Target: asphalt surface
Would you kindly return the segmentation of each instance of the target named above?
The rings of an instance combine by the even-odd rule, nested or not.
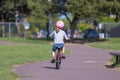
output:
[[[68,56],[67,57],[65,60],[62,60],[61,68],[58,71],[55,67],[55,64],[51,64],[50,61],[36,62],[28,64],[25,64],[15,68],[15,72],[20,76],[21,80],[120,80],[120,72],[115,72],[117,71],[110,70],[105,67],[105,63],[111,56],[107,53],[111,52],[109,50],[105,50],[96,48],[86,47],[88,46],[67,45],[66,48],[70,50],[71,50],[72,54]]]

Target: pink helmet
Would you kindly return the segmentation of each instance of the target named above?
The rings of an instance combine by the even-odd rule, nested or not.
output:
[[[64,22],[61,20],[60,20],[56,22],[56,27],[61,29],[64,28]]]

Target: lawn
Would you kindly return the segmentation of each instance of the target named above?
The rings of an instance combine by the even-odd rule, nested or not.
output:
[[[0,38],[0,41],[14,42],[16,44],[1,44],[0,47],[0,80],[14,80],[18,77],[12,70],[13,66],[16,65],[27,63],[29,63],[37,61],[49,60],[51,57],[51,50],[52,46],[48,43],[52,40],[42,39],[34,39],[28,38],[30,39],[18,38]],[[100,42],[100,41],[90,45],[90,46],[95,47],[106,49],[109,49],[120,50],[120,38],[111,38],[109,39],[108,39],[103,42],[104,41]],[[114,58],[110,59],[113,61],[114,61]],[[69,53],[68,50],[67,53]],[[119,64],[118,66],[120,66]]]
[[[97,42],[91,45],[93,47],[95,47],[105,49],[118,50],[120,50],[120,38],[110,38],[106,39],[106,40],[101,42]]]
[[[14,80],[18,77],[17,76],[12,70],[12,67],[15,65],[19,64],[28,63],[32,62],[39,61],[47,60],[51,58],[51,45],[49,44],[49,40],[41,39],[35,39],[37,40],[31,39],[15,38],[0,38],[0,41],[8,41],[17,42],[15,43],[19,42],[19,44],[1,44],[0,47],[0,80]]]

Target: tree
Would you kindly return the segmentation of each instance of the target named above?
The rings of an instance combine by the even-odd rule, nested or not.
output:
[[[13,13],[14,9],[13,6],[14,8],[14,2],[13,4],[12,0],[1,0],[0,3],[0,16],[1,14],[0,19],[3,20],[8,21],[12,20],[13,17],[9,18],[9,16],[13,16],[14,12]]]
[[[116,15],[116,19],[115,19],[117,22],[120,16],[120,1],[118,0],[53,0],[55,4],[56,8],[53,9],[65,15],[70,24],[71,34],[71,40],[73,40],[73,37],[76,26],[79,21],[79,20],[83,20],[84,18],[84,20],[88,18],[95,18],[99,16],[110,16],[111,14]],[[67,14],[65,13],[68,12],[72,13],[73,18],[74,19],[70,20]]]
[[[40,20],[44,19],[45,16],[46,18],[45,12],[48,8],[48,1],[44,0],[45,1],[41,0],[0,0],[0,13],[1,17],[0,15],[0,21],[3,17],[5,21],[15,21],[15,11],[19,11],[20,13],[25,14],[29,16],[33,16],[37,18],[43,18]]]
[[[120,0],[51,0],[51,3],[48,2],[48,0],[0,0],[0,17],[6,21],[13,21],[15,16],[15,12],[16,10],[24,14],[27,14],[30,18],[31,16],[35,18],[35,20],[39,18],[40,21],[47,20],[48,18],[48,12],[50,11],[55,14],[60,13],[65,15],[70,24],[71,34],[71,40],[73,40],[73,37],[76,26],[79,21],[80,20],[81,20],[93,17],[94,18],[100,16],[110,16],[111,14],[116,15],[116,19],[114,20],[118,21],[120,17]],[[67,12],[72,13],[73,19],[71,20],[67,14]]]
[[[99,3],[101,5],[97,5],[97,8],[99,12],[103,14],[102,16],[108,16],[109,17],[111,15],[115,15],[116,17],[115,16],[115,21],[118,22],[120,17],[120,0],[103,0],[99,1]]]
[[[94,9],[94,5],[92,5],[96,2],[93,0],[59,0],[59,2],[58,4],[58,0],[53,0],[55,4],[56,8],[57,9],[53,9],[57,11],[58,11],[66,16],[66,17],[70,24],[71,36],[70,37],[72,41],[73,39],[73,37],[76,26],[80,19],[85,19],[89,17],[95,16],[94,13],[95,13]],[[73,18],[71,21],[70,19],[66,13],[67,12],[73,13],[72,14]]]
[[[23,21],[26,16],[28,17],[29,21],[33,22],[31,21],[38,22],[39,20],[39,26],[35,27],[33,24],[32,26],[34,26],[34,28],[39,30],[40,28],[40,26],[42,26],[46,24],[47,23],[43,23],[43,21],[46,21],[48,17],[48,16],[47,12],[49,8],[48,1],[46,0],[42,1],[44,0],[0,0],[0,21],[11,22],[17,22],[21,21],[19,22]],[[19,23],[17,26],[16,24],[17,28],[18,35],[21,34],[20,27]],[[45,25],[44,27],[46,27]],[[40,24],[41,23],[43,24]]]
[[[48,8],[49,4],[48,6],[48,1],[44,0],[45,1],[41,0],[27,0],[27,4],[29,9],[30,9],[30,11],[29,15],[32,16],[36,17],[37,18],[41,18],[42,19],[47,18],[47,14],[46,11],[47,11],[49,7]]]
[[[115,21],[118,22],[120,17],[120,0],[114,0],[113,3],[112,12],[111,10],[112,14],[115,14],[116,16]]]

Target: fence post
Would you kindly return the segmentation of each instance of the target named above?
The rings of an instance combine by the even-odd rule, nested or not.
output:
[[[9,39],[11,36],[11,22],[9,22]]]
[[[6,23],[2,22],[2,37],[5,37],[5,24]]]

